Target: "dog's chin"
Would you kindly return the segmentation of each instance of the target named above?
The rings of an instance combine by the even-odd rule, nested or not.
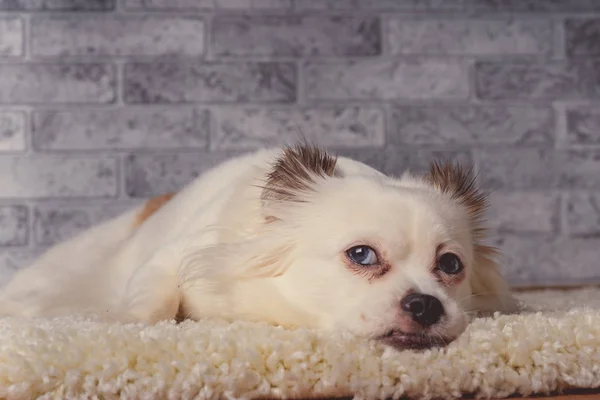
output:
[[[423,333],[407,333],[396,329],[392,329],[377,337],[376,340],[383,344],[394,348],[398,350],[421,350],[421,351],[433,348],[439,348],[444,347],[450,343],[453,339],[443,337],[435,335],[430,335]]]

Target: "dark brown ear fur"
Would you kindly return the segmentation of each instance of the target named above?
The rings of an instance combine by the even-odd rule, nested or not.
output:
[[[458,164],[447,162],[444,163],[436,162],[431,163],[429,175],[426,177],[427,181],[443,193],[446,193],[465,207],[470,217],[473,234],[476,239],[481,239],[485,232],[482,219],[484,211],[487,207],[487,196],[478,188],[475,174],[473,172],[472,168],[466,169]]]
[[[300,202],[304,201],[302,194],[312,190],[312,186],[316,183],[315,179],[337,176],[336,167],[337,157],[330,155],[325,151],[315,146],[306,144],[297,144],[297,145],[284,148],[282,154],[275,162],[263,188],[262,199],[266,201],[276,200],[277,201],[287,201]]]

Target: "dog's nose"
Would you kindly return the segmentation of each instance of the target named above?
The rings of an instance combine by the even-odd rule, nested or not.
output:
[[[428,327],[438,322],[444,314],[444,309],[442,303],[435,297],[430,295],[418,293],[411,293],[404,297],[401,302],[401,308],[405,311],[411,314],[412,319],[424,328]]]

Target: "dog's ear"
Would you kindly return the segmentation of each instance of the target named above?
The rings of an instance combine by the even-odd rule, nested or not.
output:
[[[277,158],[268,174],[261,197],[264,203],[279,202],[305,202],[307,194],[314,190],[315,185],[319,179],[324,179],[340,175],[336,169],[337,157],[331,155],[324,150],[313,145],[303,144],[298,144],[291,147],[285,147],[281,155]]]
[[[449,195],[453,199],[464,206],[470,219],[469,223],[474,241],[474,267],[471,279],[472,301],[474,310],[484,315],[497,311],[511,313],[518,310],[518,304],[512,295],[508,284],[501,274],[497,260],[499,256],[497,249],[480,243],[485,237],[486,229],[483,219],[484,213],[488,205],[487,197],[478,186],[476,178],[472,168],[466,169],[458,164],[447,162],[432,162],[429,173],[425,180],[438,190]]]
[[[519,311],[519,304],[513,296],[511,292],[508,284],[500,272],[497,260],[499,256],[498,251],[496,248],[480,244],[476,244],[474,250],[474,267],[470,282],[472,294],[471,300],[471,309],[481,316],[487,316],[491,315],[495,312],[512,313]]]
[[[443,193],[447,193],[456,201],[465,207],[469,216],[472,233],[475,239],[483,238],[485,231],[482,218],[488,204],[486,195],[480,189],[477,184],[477,180],[472,168],[467,169],[458,164],[450,162],[441,163],[436,161],[431,163],[429,173],[425,178],[432,186]]]

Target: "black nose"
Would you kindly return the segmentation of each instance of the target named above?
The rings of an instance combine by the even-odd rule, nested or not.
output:
[[[401,308],[405,311],[411,313],[412,319],[423,327],[428,327],[438,322],[444,314],[444,309],[442,303],[435,297],[430,295],[417,293],[411,293],[402,299],[401,304]]]

